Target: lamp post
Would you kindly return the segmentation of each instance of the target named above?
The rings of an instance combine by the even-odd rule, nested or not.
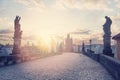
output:
[[[90,44],[90,52],[91,50],[91,46],[92,40],[91,39],[89,40]]]

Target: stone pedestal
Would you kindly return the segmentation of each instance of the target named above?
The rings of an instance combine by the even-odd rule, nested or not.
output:
[[[111,36],[105,35],[104,34],[103,39],[104,45],[103,54],[113,57],[115,55],[112,53],[111,44]]]

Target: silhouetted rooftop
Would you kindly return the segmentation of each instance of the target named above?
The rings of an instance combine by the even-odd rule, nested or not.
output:
[[[120,33],[112,37],[112,39],[116,40],[120,39]]]

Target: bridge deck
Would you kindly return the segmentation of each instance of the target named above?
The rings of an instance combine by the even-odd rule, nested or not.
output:
[[[46,58],[33,61],[23,63],[7,67],[0,68],[0,80],[114,80],[111,76],[100,64],[85,56],[81,54],[69,53],[64,53],[64,54],[51,57]]]

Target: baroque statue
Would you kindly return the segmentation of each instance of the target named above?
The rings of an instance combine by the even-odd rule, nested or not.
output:
[[[21,27],[19,22],[20,22],[21,17],[17,16],[16,17],[14,21],[14,31],[15,29],[14,34],[14,39],[13,37],[14,41],[14,42],[12,54],[19,54],[21,50],[20,51],[21,42],[21,38],[22,34]]]
[[[103,38],[104,47],[103,50],[103,54],[113,57],[114,56],[112,52],[111,45],[111,28],[112,20],[109,18],[111,17],[105,16],[106,21],[104,25],[103,26],[104,35]]]

